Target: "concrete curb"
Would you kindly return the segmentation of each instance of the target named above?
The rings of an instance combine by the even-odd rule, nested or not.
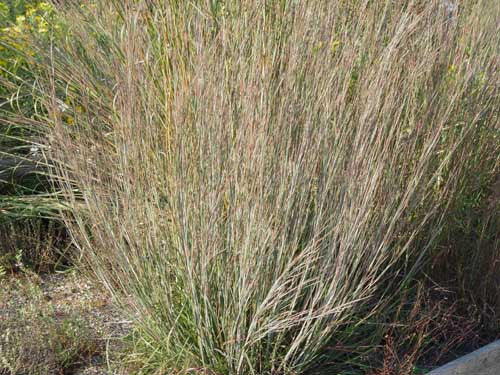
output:
[[[460,358],[432,371],[427,375],[500,375],[500,340],[499,340],[482,348]]]

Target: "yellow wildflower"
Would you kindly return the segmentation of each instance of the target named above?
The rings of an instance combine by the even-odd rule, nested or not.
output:
[[[335,53],[340,45],[341,43],[341,41],[339,40],[336,40],[332,41],[331,45],[331,49],[332,53]]]
[[[37,9],[35,8],[29,8],[26,12],[26,16],[31,17],[35,12],[36,14]]]
[[[49,3],[45,2],[40,2],[38,5],[38,9],[42,11],[48,12],[52,11],[52,7]]]
[[[38,32],[41,33],[46,33],[48,30],[48,22],[42,19],[38,22]]]

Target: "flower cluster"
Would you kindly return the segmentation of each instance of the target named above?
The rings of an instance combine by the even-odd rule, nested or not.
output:
[[[44,36],[48,34],[52,27],[57,30],[57,25],[52,22],[54,15],[54,9],[48,2],[40,2],[33,5],[27,5],[23,14],[13,15],[13,9],[10,9],[5,3],[0,3],[0,75],[7,76],[17,73],[19,67],[23,65],[26,55],[33,55],[28,40],[29,35],[36,34],[40,36]]]

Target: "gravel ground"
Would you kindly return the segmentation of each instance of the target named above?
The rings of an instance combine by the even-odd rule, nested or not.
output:
[[[58,332],[61,326],[76,318],[83,330],[74,332],[70,339],[75,341],[74,345],[78,348],[78,340],[92,343],[92,355],[83,355],[74,363],[69,364],[65,369],[53,373],[69,375],[125,375],[125,373],[110,369],[108,363],[113,363],[113,353],[117,352],[119,341],[130,329],[130,322],[125,320],[118,310],[113,307],[107,294],[76,272],[69,272],[64,274],[41,275],[17,273],[0,280],[0,375],[10,374],[1,361],[17,362],[21,366],[27,362],[36,367],[36,361],[47,361],[54,350],[42,347],[32,350],[48,337],[58,337],[52,332]],[[14,332],[15,341],[1,333],[9,331]],[[26,353],[33,353],[30,359]],[[42,319],[42,327],[37,319]],[[30,324],[36,326],[31,329]]]

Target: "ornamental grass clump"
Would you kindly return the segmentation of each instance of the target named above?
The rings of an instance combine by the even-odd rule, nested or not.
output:
[[[391,307],[410,279],[428,260],[450,222],[447,212],[461,196],[472,155],[484,162],[481,172],[492,177],[499,160],[490,153],[498,148],[499,62],[498,3],[489,1],[464,1],[451,17],[439,1],[410,1],[400,5],[390,1],[242,1],[155,1],[131,0],[64,5],[66,41],[38,47],[44,63],[33,62],[39,78],[34,87],[48,111],[37,120],[49,127],[52,157],[59,164],[58,181],[75,207],[68,223],[78,246],[94,272],[134,320],[133,345],[128,360],[137,373],[300,374],[327,360],[330,371],[341,371],[354,356],[371,354],[384,334],[380,325],[367,324]]]

